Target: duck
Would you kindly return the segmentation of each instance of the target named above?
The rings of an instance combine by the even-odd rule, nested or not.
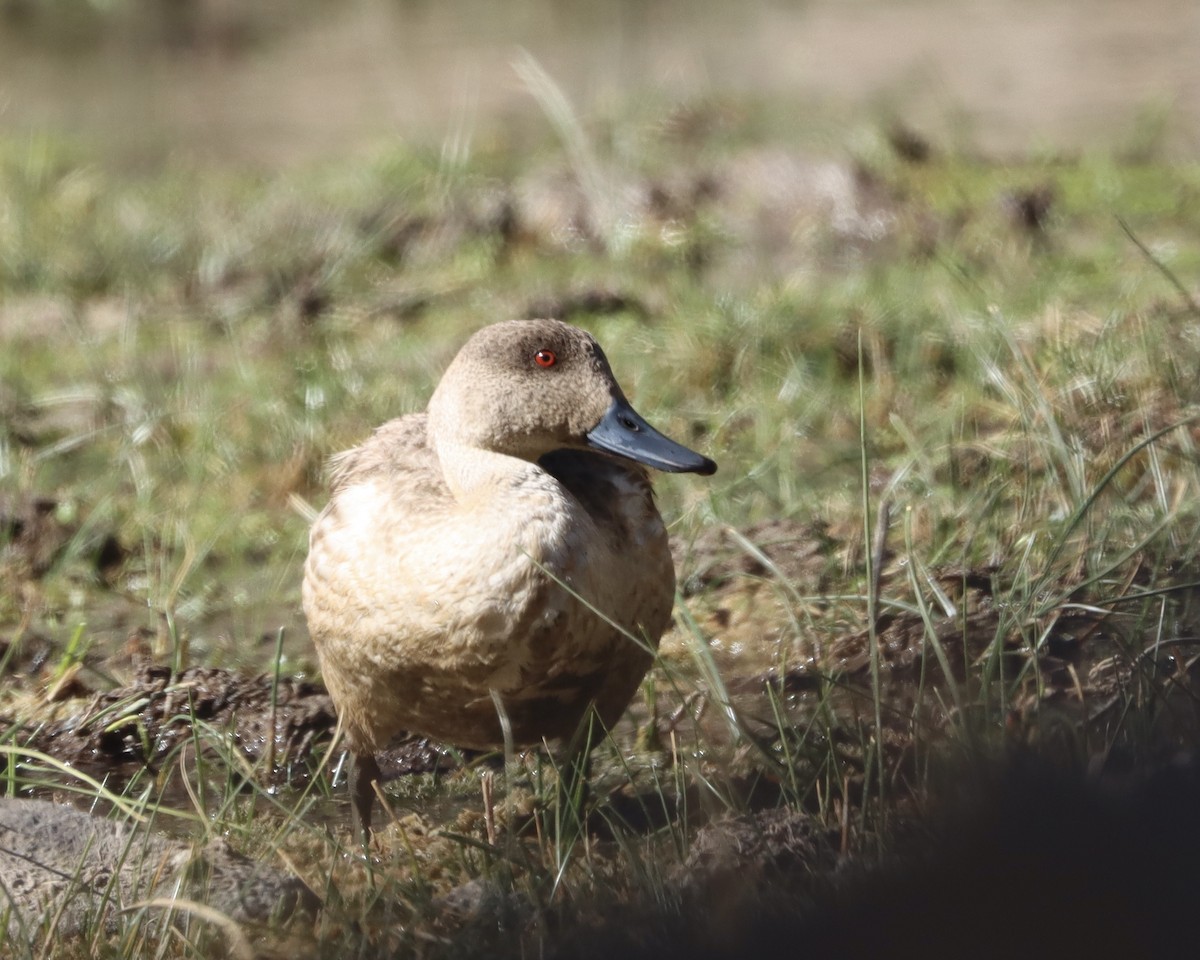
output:
[[[348,778],[356,833],[367,842],[380,770],[376,755],[399,733],[419,734],[464,749],[568,743],[592,709],[604,729],[618,720],[644,678],[673,613],[675,574],[665,525],[655,503],[649,470],[712,475],[717,463],[663,435],[638,414],[624,395],[599,344],[590,333],[557,319],[499,321],[474,332],[451,361],[429,399],[426,411],[388,420],[360,445],[331,458],[331,498],[312,525],[302,587],[303,612],[350,757]]]

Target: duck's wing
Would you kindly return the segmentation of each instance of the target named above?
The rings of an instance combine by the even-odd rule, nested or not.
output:
[[[329,459],[329,475],[333,495],[356,483],[372,479],[382,480],[399,490],[411,488],[415,497],[439,500],[450,495],[442,478],[436,455],[427,443],[426,414],[418,413],[394,419],[379,426],[363,444],[335,455]]]

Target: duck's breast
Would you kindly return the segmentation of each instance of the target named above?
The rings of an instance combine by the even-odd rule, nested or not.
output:
[[[484,501],[464,510],[437,478],[437,461],[424,445],[415,446],[424,425],[415,416],[385,427],[345,463],[329,507],[314,526],[304,584],[305,609],[326,679],[353,741],[376,749],[399,730],[414,730],[464,746],[491,746],[502,739],[493,694],[499,696],[519,743],[569,735],[589,701],[595,701],[606,723],[615,721],[638,685],[670,616],[675,581],[666,536],[643,471],[585,453],[553,454],[542,466],[527,464]]]

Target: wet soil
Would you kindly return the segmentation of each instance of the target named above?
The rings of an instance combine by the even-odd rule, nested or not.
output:
[[[885,934],[899,943],[928,944],[930,957],[966,936],[955,911],[989,924],[1031,874],[1052,909],[1036,915],[1031,930],[1059,915],[1069,922],[1094,923],[1071,889],[1081,870],[1119,886],[1144,865],[1140,849],[1121,840],[1106,863],[1081,867],[1091,829],[1142,831],[1149,797],[1173,805],[1200,788],[1185,749],[1200,733],[1200,699],[1193,695],[1200,654],[1190,593],[1140,601],[1134,576],[1126,604],[1059,603],[1042,616],[1014,613],[1000,570],[947,567],[931,571],[923,609],[908,592],[902,566],[883,549],[880,614],[866,624],[861,597],[848,602],[827,595],[864,549],[852,531],[777,519],[742,530],[714,529],[675,549],[688,609],[701,625],[731,701],[698,670],[682,623],[665,639],[653,699],[637,701],[614,734],[626,759],[594,772],[594,794],[601,802],[587,829],[599,857],[630,834],[686,830],[688,854],[664,878],[659,905],[619,903],[620,884],[585,904],[573,900],[549,909],[478,877],[456,885],[449,870],[421,923],[440,937],[474,937],[502,922],[556,955],[600,956],[599,943],[633,956],[733,956],[750,947],[769,953],[795,938],[822,944],[822,956],[859,956]],[[271,789],[302,787],[326,760],[337,719],[322,686],[300,678],[192,666],[178,673],[135,653],[131,679],[100,692],[25,668],[16,683],[30,688],[20,710],[0,719],[0,739],[43,752],[116,788],[142,771],[157,772],[191,746],[227,761],[230,749],[250,760],[255,780]],[[1078,744],[1106,744],[1069,777],[1005,765],[969,775],[990,785],[961,802],[953,774],[936,786],[914,759],[951,729],[971,729],[970,711],[1001,710],[1014,752],[1065,752],[1078,765]],[[413,841],[432,849],[480,832],[478,798],[408,801],[406,786],[390,787],[397,800],[383,855]],[[54,554],[71,534],[48,497],[6,508],[13,576],[37,580],[41,553]],[[850,818],[865,802],[877,765],[870,743],[882,745],[895,834],[882,861]],[[380,757],[386,780],[455,769],[466,756],[413,737]],[[1124,755],[1113,733],[1139,697],[1152,697],[1155,752]],[[1145,895],[1134,891],[1125,923],[1154,922],[1164,939],[1178,932]],[[829,780],[832,762],[841,794],[834,804],[814,791],[797,804],[796,779]],[[532,844],[538,804],[514,805],[508,827]],[[907,891],[937,889],[944,873],[955,897],[978,883],[980,895],[918,903]],[[1007,678],[1008,700],[992,704],[980,679],[988,664]],[[879,645],[879,737],[875,737],[876,699],[871,680],[871,643]],[[327,824],[335,834],[348,831],[348,811],[340,796]],[[484,758],[468,770],[468,784],[503,768]],[[1167,873],[1190,881],[1189,865],[1168,858]],[[1004,881],[980,872],[975,857],[989,858]],[[1149,601],[1164,605],[1150,621],[1136,612]],[[717,776],[725,798],[717,803],[705,783]],[[1074,804],[1085,812],[1082,829],[1067,812]],[[1181,779],[1156,792],[1181,762]],[[1163,839],[1143,836],[1146,850],[1159,850]],[[1043,817],[1038,832],[1020,834],[1034,817]],[[878,931],[863,914],[872,910],[884,920]],[[1111,956],[1098,941],[1090,956]]]
[[[1171,638],[1141,635],[1143,620],[1117,603],[1059,605],[1038,619],[1020,618],[1008,607],[997,570],[948,567],[930,573],[935,592],[923,610],[883,605],[874,625],[863,623],[861,602],[845,607],[825,595],[857,546],[824,527],[778,519],[740,531],[713,528],[692,544],[674,544],[678,564],[692,572],[680,587],[709,639],[707,645],[744,731],[778,738],[780,708],[794,726],[803,728],[817,711],[833,711],[836,727],[854,729],[874,723],[870,680],[872,643],[878,643],[885,725],[898,746],[911,739],[914,721],[929,736],[956,717],[955,703],[975,701],[981,663],[991,657],[1001,675],[1029,680],[1014,687],[1008,706],[1014,724],[1032,722],[1040,708],[1051,707],[1077,724],[1102,724],[1139,676],[1164,682],[1162,723],[1181,733],[1200,725],[1190,697],[1200,646],[1184,623],[1196,615],[1188,595],[1173,603],[1179,620]],[[0,721],[5,736],[86,771],[103,775],[156,767],[194,739],[197,723],[213,731],[258,765],[267,784],[304,782],[328,745],[336,726],[336,714],[322,686],[304,679],[266,674],[248,676],[216,667],[190,667],[176,674],[135,647],[131,680],[94,694],[77,678],[77,668],[36,681],[46,689],[44,716],[35,707]],[[687,632],[678,628],[664,639],[661,653],[669,674],[689,677],[684,688],[659,681],[652,710],[643,702],[633,703],[622,736],[663,744],[690,724],[699,743],[730,743],[730,731],[718,690],[696,676]],[[34,497],[2,514],[13,532],[9,548],[26,576],[37,577],[42,558],[58,551],[71,532],[54,519],[54,500]],[[400,740],[380,758],[385,779],[456,767],[461,756],[419,737]],[[880,591],[904,597],[904,581],[894,564],[885,569]],[[38,663],[11,657],[30,648],[28,638],[6,655],[31,679],[39,677]],[[796,628],[804,617],[821,629]]]
[[[935,699],[947,696],[947,683],[967,685],[970,700],[982,658],[994,655],[1007,676],[1031,675],[1030,700],[1018,697],[1012,708],[1034,710],[1039,703],[1074,701],[1082,718],[1095,719],[1137,670],[1177,676],[1183,686],[1191,683],[1200,646],[1190,625],[1197,614],[1189,575],[1180,572],[1181,593],[1141,598],[1136,577],[1127,584],[1127,598],[1109,598],[1102,607],[1086,604],[1084,594],[1072,601],[1069,583],[1046,585],[1064,599],[1037,616],[1010,603],[1011,588],[997,568],[948,565],[929,571],[930,594],[918,602],[907,587],[902,563],[883,552],[879,612],[873,625],[864,621],[865,596],[842,608],[828,593],[832,584],[844,582],[847,565],[861,561],[861,544],[825,526],[777,519],[742,530],[711,529],[689,548],[676,544],[677,562],[694,571],[681,587],[711,640],[711,647],[733,693],[744,693],[769,687],[788,694],[810,694],[832,679],[852,687],[871,673],[871,643],[877,643],[886,696],[924,686]],[[1147,623],[1144,605],[1167,604],[1174,618],[1170,636],[1164,636],[1156,619]],[[681,657],[678,634],[663,642],[666,657]],[[797,629],[796,622],[807,614],[820,629]]]
[[[219,668],[193,667],[174,675],[168,667],[141,663],[132,682],[93,697],[63,719],[29,728],[26,745],[50,754],[89,773],[154,767],[195,737],[195,725],[201,723],[225,734],[252,761],[273,759],[276,771],[286,772],[311,759],[315,746],[326,743],[337,722],[329,696],[317,685],[284,677],[277,680],[268,676],[245,677]]]
[[[44,723],[28,718],[17,724],[0,718],[0,736],[51,756],[114,785],[145,769],[154,774],[162,765],[175,759],[182,746],[200,744],[213,751],[207,737],[197,738],[199,726],[212,731],[227,745],[257,765],[263,786],[304,785],[329,747],[338,722],[330,698],[321,685],[288,677],[246,676],[221,668],[193,667],[176,674],[164,666],[141,662],[131,682],[69,706],[65,715]],[[421,737],[401,737],[378,757],[385,780],[411,774],[451,770],[457,766],[456,754]]]

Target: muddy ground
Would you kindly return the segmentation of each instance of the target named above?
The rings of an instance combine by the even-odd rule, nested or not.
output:
[[[818,956],[980,956],[1161,956],[1183,936],[1187,884],[1200,879],[1200,834],[1189,806],[1200,799],[1200,769],[1181,745],[1194,742],[1199,705],[1193,694],[1198,643],[1140,644],[1141,621],[1118,605],[1051,614],[1041,623],[1014,621],[996,601],[998,570],[939,570],[944,609],[925,616],[884,607],[873,628],[849,621],[817,646],[794,646],[782,659],[766,639],[779,631],[779,614],[802,594],[817,609],[830,566],[855,547],[812,525],[775,521],[739,531],[714,529],[676,552],[692,574],[682,586],[691,612],[710,634],[742,734],[739,744],[721,719],[720,692],[695,677],[684,694],[659,693],[652,710],[638,700],[614,735],[627,749],[682,739],[725,754],[726,788],[740,795],[745,812],[732,816],[705,803],[700,782],[689,771],[672,791],[625,771],[597,773],[605,810],[588,827],[598,845],[613,842],[613,817],[647,836],[678,820],[692,833],[687,857],[663,877],[661,904],[598,899],[584,909],[548,910],[478,879],[448,887],[427,907],[419,926],[437,936],[483,945],[497,928],[559,956],[716,957],[787,954],[799,940]],[[129,646],[129,680],[101,690],[77,668],[59,676],[28,639],[5,650],[8,669],[30,687],[19,714],[0,718],[3,741],[49,755],[115,789],[138,776],[158,777],[191,748],[227,763],[222,751],[195,737],[199,724],[248,761],[255,782],[272,791],[296,791],[332,772],[329,750],[337,719],[321,685],[290,677],[193,666],[174,673],[134,639]],[[874,763],[856,732],[874,723],[870,654],[871,633],[878,638],[883,739],[892,811],[885,854],[848,844],[849,828],[797,806],[770,769],[789,733],[824,715],[850,813],[850,796],[868,791]],[[933,778],[913,765],[916,751],[963,724],[953,690],[974,688],[989,651],[1029,680],[1007,706],[1008,758],[944,760]],[[1086,763],[1049,764],[1056,736],[1103,738],[1139,672],[1172,679],[1158,686],[1158,755],[1092,755]],[[379,759],[392,791],[406,778],[433,774],[471,778],[504,767],[500,758],[466,755],[414,737],[397,743]],[[34,579],[65,535],[46,500],[8,507],[10,558]],[[678,628],[664,640],[662,672],[689,671],[685,638]],[[345,833],[349,815],[342,789],[324,813],[330,830]],[[882,594],[899,591],[899,575],[881,538]],[[469,799],[446,808],[451,832],[461,828]],[[1190,617],[1190,595],[1172,598],[1177,617]],[[747,637],[754,637],[759,660],[738,655]],[[49,786],[34,794],[70,799]],[[163,796],[185,799],[177,784]]]
[[[1200,658],[1200,646],[1182,626],[1178,638],[1137,649],[1142,621],[1125,607],[1138,604],[1143,585],[1131,581],[1127,604],[1109,601],[1104,608],[1055,609],[1039,622],[1012,619],[997,601],[999,570],[949,567],[934,572],[944,606],[924,614],[884,607],[873,626],[850,622],[823,636],[797,642],[781,640],[787,611],[802,594],[814,609],[822,608],[831,563],[839,566],[853,546],[807,524],[776,520],[740,531],[713,529],[691,544],[675,544],[676,556],[692,573],[681,586],[696,619],[713,638],[711,651],[748,729],[768,714],[767,702],[780,697],[796,723],[834,687],[833,701],[849,727],[870,704],[871,642],[877,638],[887,725],[895,748],[902,751],[915,716],[932,734],[951,719],[949,685],[974,683],[973,670],[989,652],[1000,651],[1012,676],[1026,671],[1032,679],[1025,694],[1009,703],[1011,725],[1049,706],[1078,724],[1103,726],[1108,712],[1120,708],[1122,688],[1138,670],[1175,678],[1163,695],[1175,739],[1197,728],[1190,690]],[[24,718],[5,717],[3,735],[100,776],[156,766],[191,738],[194,720],[223,732],[271,784],[303,782],[313,762],[328,748],[337,718],[320,683],[270,674],[246,675],[221,668],[194,666],[177,671],[151,657],[148,637],[135,631],[121,655],[102,660],[110,670],[118,660],[129,678],[101,689],[100,675],[75,662],[63,670],[45,642],[29,636],[2,647],[6,667],[29,683],[42,707]],[[52,498],[0,503],[0,519],[9,526],[8,567],[35,581],[72,533],[54,518]],[[452,753],[420,738],[402,743],[380,759],[387,778],[456,767]],[[653,738],[660,743],[683,724],[701,722],[716,691],[701,688],[685,701],[664,696],[655,708]],[[687,639],[678,628],[662,641],[665,664],[687,668]],[[885,550],[880,591],[905,590]],[[1190,589],[1173,599],[1177,617],[1189,623],[1196,607]],[[628,721],[639,728],[651,719],[644,704],[634,703]],[[105,539],[95,563],[102,572],[114,547]],[[719,724],[705,724],[706,737],[721,737]],[[763,731],[777,727],[775,720],[762,720]]]

